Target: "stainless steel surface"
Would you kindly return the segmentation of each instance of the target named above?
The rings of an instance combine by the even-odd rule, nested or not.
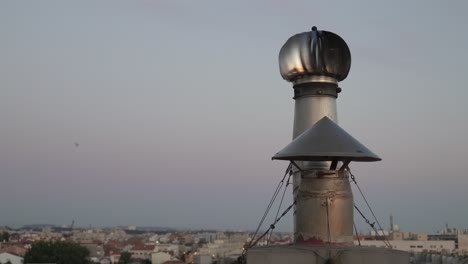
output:
[[[337,113],[336,98],[328,96],[311,96],[299,98],[295,100],[294,121],[293,134],[293,138],[295,138],[311,127],[317,122],[325,116],[326,116],[337,123],[338,118]]]
[[[310,76],[303,76],[294,80],[294,85],[306,83],[315,82],[322,82],[333,83],[337,84],[338,82],[339,81],[335,78],[326,76],[321,76],[314,75]]]
[[[293,142],[275,155],[274,159],[297,160],[302,169],[293,171],[293,193],[295,201],[294,224],[295,245],[255,247],[247,251],[247,263],[263,264],[290,263],[300,264],[353,263],[362,263],[403,264],[410,263],[409,253],[385,248],[361,247],[353,246],[353,198],[349,180],[349,172],[345,170],[329,170],[329,160],[342,160],[375,161],[380,159],[337,125],[336,97],[339,90],[337,82],[346,78],[351,64],[350,52],[345,42],[338,36],[330,32],[318,31],[314,27],[311,32],[305,32],[291,37],[281,49],[279,58],[281,75],[285,80],[294,82],[295,96],[295,107],[293,137]]]
[[[283,160],[306,161],[364,161],[368,162],[382,160],[379,157],[354,138],[329,118],[325,116],[319,121],[300,135],[295,138],[292,142],[273,156],[273,159]]]
[[[327,116],[331,119],[337,122],[338,118],[337,114],[336,97],[330,96],[306,96],[304,97],[300,97],[295,99],[294,121],[293,130],[293,139],[301,134],[325,116]],[[326,169],[330,168],[330,162],[303,162],[300,164],[302,168],[321,168]]]
[[[315,27],[310,31],[297,34],[288,39],[281,49],[279,56],[279,64],[281,76],[286,80],[292,82],[304,76],[328,76],[340,81],[344,80],[347,76],[349,72],[351,64],[351,54],[345,41],[340,37],[332,32],[324,31],[318,31]]]
[[[353,245],[353,198],[347,171],[325,170],[314,170],[303,172],[296,171],[293,175],[293,193],[296,204],[295,230],[294,235],[296,243],[303,244],[319,245],[324,244],[330,244]]]
[[[334,244],[352,245],[353,225],[353,199],[348,177],[347,171],[329,170],[339,160],[346,159],[376,160],[380,159],[347,133],[336,125],[337,121],[337,110],[336,103],[338,88],[337,82],[345,79],[349,72],[351,64],[351,55],[348,47],[342,38],[333,33],[325,31],[319,31],[314,27],[311,32],[300,33],[290,38],[281,49],[279,56],[280,71],[283,78],[294,83],[295,112],[294,117],[293,142],[274,156],[275,159],[297,159],[302,171],[294,170],[293,175],[294,196],[296,201],[294,220],[295,243],[304,244],[324,245],[329,243]],[[315,125],[320,120],[324,120],[318,127],[317,131],[302,136],[303,132]]]

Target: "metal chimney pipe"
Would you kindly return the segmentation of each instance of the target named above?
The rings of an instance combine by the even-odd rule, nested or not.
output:
[[[298,34],[290,38],[282,47],[279,56],[280,71],[283,78],[293,83],[295,105],[293,135],[293,139],[312,126],[325,116],[338,123],[336,100],[340,90],[338,83],[346,78],[351,64],[351,57],[349,49],[344,40],[336,34],[325,31],[319,31],[314,26],[311,31]],[[296,202],[294,220],[294,238],[296,244],[330,244],[353,245],[353,199],[347,171],[342,170],[330,169],[330,161],[303,161],[297,163],[301,169],[295,169],[293,173],[293,194]]]
[[[314,26],[311,31],[298,34],[288,39],[281,49],[279,56],[280,73],[285,80],[293,83],[295,104],[293,140],[273,156],[272,160],[285,160],[291,162],[296,168],[293,172],[293,193],[295,201],[294,226],[294,245],[274,245],[262,247],[253,247],[248,251],[246,261],[251,264],[310,263],[316,264],[335,263],[380,263],[385,264],[410,263],[409,253],[397,250],[372,247],[359,247],[353,245],[353,200],[347,167],[350,162],[373,162],[381,159],[337,124],[336,100],[340,91],[338,83],[346,78],[351,66],[351,57],[349,49],[345,41],[335,34],[327,31],[319,31]]]

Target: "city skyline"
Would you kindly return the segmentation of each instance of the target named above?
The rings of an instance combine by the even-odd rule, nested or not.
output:
[[[377,3],[370,1],[357,5],[345,2],[331,4],[300,2],[288,4],[279,1],[220,3],[215,1],[191,2],[115,1],[66,3],[49,1],[33,2],[0,2],[0,92],[0,118],[4,121],[0,135],[0,213],[0,224],[17,226],[36,223],[67,224],[74,220],[85,226],[122,225],[254,230],[288,162],[271,161],[271,157],[291,140],[294,105],[292,85],[281,79],[278,68],[278,51],[291,35],[310,30],[312,26],[337,33],[345,39],[351,49],[352,61],[349,77],[339,84],[343,90],[337,99],[339,124],[384,160],[369,164],[350,164],[382,224],[387,227],[390,213],[402,229],[428,232],[440,229],[447,222],[459,228],[468,228],[468,194],[465,190],[468,183],[463,157],[468,145],[467,101],[468,97],[464,76],[468,68],[468,38],[463,32],[468,20],[464,14],[468,4],[462,1],[446,3],[428,1]],[[277,227],[282,231],[292,231],[292,216],[288,215]],[[365,223],[354,214],[359,230],[365,230]],[[284,207],[291,203],[291,192],[289,188]],[[365,207],[355,191],[356,204]]]

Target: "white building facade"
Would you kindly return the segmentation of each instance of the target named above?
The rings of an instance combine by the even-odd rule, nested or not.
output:
[[[0,253],[0,263],[7,263],[8,261],[12,263],[13,264],[23,264],[23,258],[9,253],[3,252],[5,253]]]
[[[439,240],[426,240],[422,241],[416,240],[389,240],[390,243],[393,249],[405,251],[410,252],[419,252],[426,251],[431,252],[446,253],[450,253],[455,251],[455,241]],[[361,240],[360,242],[361,246],[367,246],[380,247],[384,248],[387,247],[383,240]],[[359,245],[359,241],[354,241],[354,245]]]

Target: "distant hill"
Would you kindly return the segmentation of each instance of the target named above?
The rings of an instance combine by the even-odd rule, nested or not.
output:
[[[41,229],[47,227],[52,227],[50,228],[56,227],[56,225],[50,224],[32,224],[30,225],[25,225],[20,228],[21,229]]]

